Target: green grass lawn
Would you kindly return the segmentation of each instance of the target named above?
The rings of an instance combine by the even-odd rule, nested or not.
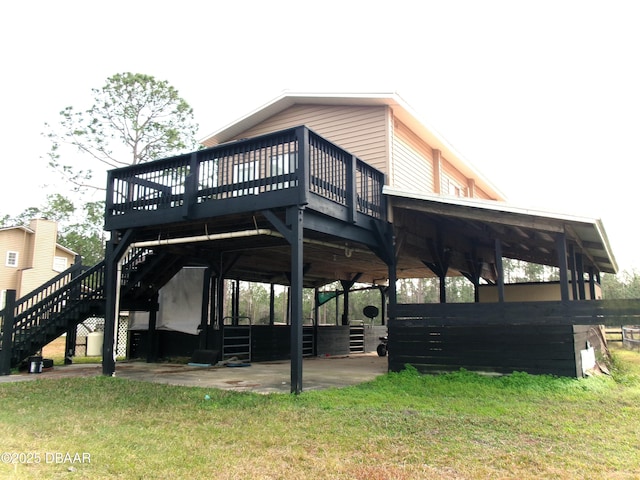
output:
[[[298,396],[282,394],[264,395],[162,385],[108,377],[41,380],[0,384],[1,478],[42,479],[357,479],[489,479],[506,478],[583,479],[640,479],[640,353],[618,350],[615,354],[614,375],[579,380],[517,373],[501,377],[484,377],[464,371],[446,375],[422,376],[410,368],[402,373],[385,375],[372,382],[348,388],[306,392]]]

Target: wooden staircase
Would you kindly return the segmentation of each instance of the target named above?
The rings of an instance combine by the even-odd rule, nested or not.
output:
[[[15,367],[28,357],[34,354],[47,344],[92,315],[103,315],[105,306],[104,295],[104,274],[105,266],[103,261],[90,269],[80,264],[74,265],[37,289],[16,301],[14,307],[13,324],[11,344],[10,366]],[[0,314],[3,320],[3,330],[8,313],[5,308]]]
[[[0,368],[7,357],[7,353],[2,351],[2,344],[10,344],[10,367],[14,368],[55,339],[91,316],[104,316],[106,307],[105,290],[105,262],[103,261],[90,268],[79,264],[74,265],[27,295],[15,301],[13,312],[13,328],[9,340],[0,343]],[[184,265],[174,257],[157,256],[147,249],[132,249],[123,261],[120,304],[122,308],[134,310],[149,304],[149,300]],[[0,312],[0,321],[4,331],[5,319],[9,318],[8,306]],[[3,331],[0,338],[4,339],[9,336]]]

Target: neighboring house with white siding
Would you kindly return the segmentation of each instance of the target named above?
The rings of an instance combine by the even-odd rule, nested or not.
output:
[[[503,194],[441,137],[395,93],[364,94],[330,94],[296,93],[286,92],[266,105],[226,127],[205,137],[202,143],[207,147],[303,125],[385,173],[387,185],[407,191],[424,192],[489,200],[504,200]]]
[[[21,226],[0,228],[0,306],[4,305],[5,291],[15,289],[17,298],[22,297],[68,268],[73,264],[76,253],[69,249],[57,243],[57,222],[44,219],[35,219],[30,222],[29,227]]]

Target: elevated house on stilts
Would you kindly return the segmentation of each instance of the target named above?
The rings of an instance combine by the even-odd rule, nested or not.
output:
[[[132,332],[133,348],[151,360],[170,351],[190,355],[199,352],[220,360],[230,348],[244,345],[253,359],[291,358],[291,391],[303,390],[303,355],[346,353],[351,335],[348,317],[335,326],[304,325],[302,312],[303,288],[318,288],[339,280],[346,293],[355,282],[380,285],[386,295],[383,326],[367,330],[365,337],[371,351],[379,334],[389,328],[389,369],[399,370],[409,363],[424,372],[459,369],[501,372],[522,371],[582,376],[590,332],[600,324],[634,324],[639,302],[607,302],[599,298],[600,273],[615,273],[618,268],[600,220],[521,208],[506,203],[501,193],[424,122],[395,94],[332,95],[287,93],[203,140],[205,150],[109,171],[105,227],[111,234],[105,261],[91,273],[101,287],[75,289],[105,311],[104,375],[112,375],[116,369],[113,339],[118,311],[148,312],[145,328]],[[283,285],[290,287],[290,325],[243,325],[238,316],[224,319],[224,281],[231,279]],[[198,273],[178,281],[191,306],[189,329],[182,331],[158,329],[158,311],[163,312],[161,290],[192,266]],[[517,292],[503,281],[502,258],[512,258],[557,267],[560,281],[544,285],[527,285]],[[438,277],[441,285],[440,304],[398,304],[395,286],[399,278]],[[474,286],[476,303],[447,304],[445,278],[464,275]],[[175,309],[166,315],[184,323]]]

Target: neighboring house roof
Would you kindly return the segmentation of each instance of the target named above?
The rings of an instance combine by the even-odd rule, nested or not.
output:
[[[11,227],[0,227],[0,232],[4,231],[13,230],[22,230],[28,233],[35,233],[34,230],[31,229],[25,226],[13,226]]]
[[[72,250],[57,243],[56,246],[59,249],[71,255],[77,255],[77,252],[75,252]]]
[[[207,146],[221,144],[234,139],[243,132],[294,105],[310,104],[331,105],[376,106],[388,106],[392,108],[394,116],[418,135],[433,148],[441,151],[444,157],[448,159],[462,173],[469,178],[473,178],[478,186],[500,200],[505,200],[504,194],[467,160],[432,127],[425,121],[396,93],[391,92],[373,93],[310,93],[285,91],[279,96],[262,106],[228,125],[204,137],[201,142]]]
[[[28,227],[24,226],[14,226],[10,227],[0,227],[0,232],[12,230],[21,230],[29,234],[35,234],[34,230]],[[70,249],[56,242],[56,248],[57,248],[71,255],[77,255],[77,253]]]

